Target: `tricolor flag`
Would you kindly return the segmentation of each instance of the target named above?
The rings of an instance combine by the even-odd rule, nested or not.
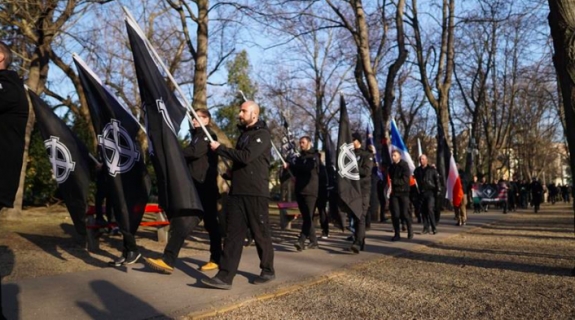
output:
[[[440,137],[440,144],[442,144],[441,148],[443,152],[443,158],[445,162],[446,166],[447,182],[446,198],[451,201],[454,207],[460,207],[463,197],[463,190],[461,181],[455,160],[451,153],[441,124],[438,124],[438,134]]]
[[[141,99],[145,116],[151,157],[157,179],[159,204],[166,212],[169,219],[179,216],[198,215],[203,211],[202,206],[190,174],[180,145],[177,136],[182,121],[186,113],[186,109],[168,87],[155,61],[149,51],[146,40],[137,23],[130,18],[126,18],[126,24],[130,46],[132,50]]]
[[[77,233],[81,235],[86,235],[86,230],[85,215],[87,210],[87,204],[91,177],[90,172],[91,162],[88,149],[85,145],[67,125],[53,112],[49,106],[32,91],[28,90],[32,105],[36,116],[37,126],[43,139],[52,167],[53,174],[58,184],[59,193],[60,193],[68,210]]]
[[[400,153],[403,160],[406,161],[411,172],[410,185],[411,186],[417,185],[417,182],[414,177],[413,173],[415,169],[415,165],[411,157],[405,144],[402,139],[394,119],[391,119],[391,148],[390,152],[397,149]]]
[[[124,108],[117,99],[102,83],[100,79],[85,63],[80,57],[74,55],[73,58],[77,68],[80,82],[85,94],[92,119],[93,126],[98,137],[98,147],[103,160],[104,169],[109,173],[106,183],[109,197],[107,201],[111,201],[116,220],[123,234],[127,233],[135,235],[143,216],[149,195],[151,184],[144,160],[144,155],[137,140],[137,136],[140,129],[140,125],[130,112]]]
[[[340,205],[345,213],[352,213],[356,218],[360,219],[362,215],[362,198],[361,194],[359,170],[357,160],[354,151],[348,115],[343,94],[340,99],[340,117],[338,138],[337,147],[337,161],[337,186],[340,199]]]
[[[396,124],[392,118],[391,123],[391,151],[395,150],[399,151],[403,160],[406,161],[412,174],[415,169],[415,165],[411,157],[405,144],[402,139]]]

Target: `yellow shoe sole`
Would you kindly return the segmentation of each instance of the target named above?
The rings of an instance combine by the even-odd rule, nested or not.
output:
[[[218,264],[217,264],[213,262],[209,262],[204,265],[200,267],[200,271],[207,271],[214,270],[219,268]]]
[[[161,273],[167,274],[171,274],[173,272],[173,268],[164,263],[161,259],[157,259],[145,258],[145,261],[148,266],[152,269]]]

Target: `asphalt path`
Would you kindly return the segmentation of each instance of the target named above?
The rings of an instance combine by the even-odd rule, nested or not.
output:
[[[367,234],[366,251],[354,256],[348,249],[351,243],[345,239],[350,233],[333,232],[329,239],[320,241],[320,249],[296,252],[292,241],[274,242],[276,280],[265,285],[253,285],[253,280],[260,272],[256,248],[252,246],[244,249],[239,269],[231,290],[206,289],[199,280],[215,275],[216,271],[200,272],[197,268],[207,260],[209,253],[179,260],[172,275],[157,274],[140,262],[126,267],[101,269],[28,279],[2,283],[2,302],[6,319],[148,319],[177,318],[189,315],[202,315],[233,308],[238,305],[326,279],[334,276],[355,265],[371,261],[385,255],[394,255],[407,251],[413,251],[446,238],[496,221],[507,216],[498,211],[489,213],[471,214],[467,226],[459,227],[455,226],[452,213],[444,213],[436,235],[421,235],[421,224],[414,224],[415,238],[408,241],[404,232],[400,242],[391,242],[392,228],[390,224],[374,223]]]

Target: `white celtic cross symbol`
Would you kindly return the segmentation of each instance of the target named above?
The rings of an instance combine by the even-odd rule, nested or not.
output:
[[[115,119],[111,119],[111,122],[105,126],[101,135],[98,135],[98,141],[103,150],[104,157],[108,167],[109,173],[112,176],[116,176],[117,173],[123,173],[128,172],[139,159],[141,154],[136,149],[134,143],[119,121]]]
[[[61,184],[65,182],[69,176],[71,172],[73,172],[75,168],[75,162],[71,160],[73,159],[69,150],[64,144],[59,141],[59,137],[51,136],[50,139],[44,141],[45,148],[47,149],[52,167],[53,173],[58,184]]]
[[[350,179],[351,180],[360,180],[357,160],[353,151],[353,144],[349,144],[343,143],[340,147],[340,151],[338,157],[338,168],[339,168],[338,172],[341,177]]]

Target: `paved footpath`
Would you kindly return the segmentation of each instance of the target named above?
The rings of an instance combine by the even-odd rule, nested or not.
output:
[[[142,263],[120,268],[108,268],[2,283],[2,301],[7,319],[153,319],[177,318],[192,314],[199,315],[225,309],[240,303],[283,292],[292,288],[318,281],[339,273],[347,267],[372,260],[385,255],[393,255],[406,251],[414,251],[421,247],[486,224],[492,223],[507,216],[498,211],[472,215],[468,226],[455,227],[452,213],[445,211],[437,235],[421,235],[421,225],[414,224],[415,237],[412,241],[390,242],[392,228],[390,224],[373,224],[367,235],[366,250],[358,255],[351,254],[347,249],[350,243],[344,239],[348,234],[336,232],[329,239],[320,241],[320,249],[296,252],[291,242],[274,243],[275,255],[276,280],[266,285],[250,284],[260,271],[259,261],[255,247],[245,247],[240,265],[232,290],[225,291],[204,288],[199,280],[215,275],[215,271],[204,273],[198,271],[199,265],[207,259],[203,256],[179,260],[173,275],[164,275],[153,272]]]

